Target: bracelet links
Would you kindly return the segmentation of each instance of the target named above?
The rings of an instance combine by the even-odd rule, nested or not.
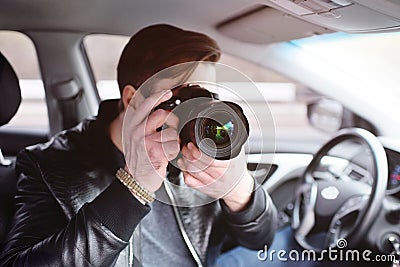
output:
[[[152,203],[155,199],[155,194],[150,192],[142,186],[139,183],[136,179],[124,169],[120,168],[116,173],[116,177],[134,194],[141,199],[147,203]]]

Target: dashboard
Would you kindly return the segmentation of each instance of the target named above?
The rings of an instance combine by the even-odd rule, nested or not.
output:
[[[280,213],[280,217],[283,226],[289,223],[294,200],[296,187],[300,178],[313,157],[311,154],[293,153],[272,153],[270,154],[252,154],[248,155],[248,168],[250,172],[266,190],[270,193],[272,198]],[[341,177],[341,179],[350,179],[360,181],[370,185],[373,183],[373,169],[371,171],[370,152],[351,143],[347,143],[340,149],[340,153],[323,158],[319,173],[314,173],[315,176],[326,179],[331,179]],[[384,201],[392,205],[400,205],[400,146],[398,142],[392,143],[388,143],[381,140],[387,156],[388,172],[388,180],[386,194],[388,198]]]
[[[308,164],[312,160],[312,155],[298,153],[294,154],[288,153],[278,153],[269,155],[270,162],[260,162],[261,155],[249,155],[249,159],[248,169],[259,182],[264,184],[268,191],[272,192],[278,187],[286,182],[287,180],[300,177]],[[325,175],[332,174],[334,169],[337,174],[332,175],[338,177],[344,174],[349,178],[367,183],[372,186],[373,179],[368,160],[369,154],[362,150],[358,150],[351,158],[335,157],[336,156],[326,157],[323,161],[324,165],[321,171],[325,171]],[[385,151],[387,156],[388,172],[388,180],[386,194],[394,196],[400,199],[400,152],[385,146]],[[315,175],[318,176],[317,172]]]

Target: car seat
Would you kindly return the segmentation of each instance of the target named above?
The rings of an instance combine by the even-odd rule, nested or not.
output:
[[[3,155],[0,146],[0,249],[2,245],[15,209],[14,202],[14,196],[16,192],[16,185],[17,179],[15,171],[15,160],[6,159]],[[0,51],[0,127],[8,123],[13,117],[17,111],[21,102],[21,93],[18,79],[12,67],[2,53]]]

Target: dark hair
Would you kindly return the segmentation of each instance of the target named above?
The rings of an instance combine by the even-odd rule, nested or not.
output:
[[[196,61],[208,61],[215,62],[219,60],[221,53],[217,42],[206,35],[196,32],[183,30],[173,26],[162,24],[147,27],[134,34],[125,47],[120,58],[117,69],[117,79],[121,95],[123,90],[126,85],[131,85],[137,89],[149,78],[158,72],[166,68],[182,63]]]

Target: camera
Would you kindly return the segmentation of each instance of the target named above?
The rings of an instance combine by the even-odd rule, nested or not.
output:
[[[170,99],[158,105],[154,110],[161,109],[173,112],[179,119],[178,131],[182,147],[190,142],[192,142],[205,154],[213,158],[221,160],[227,160],[238,156],[244,143],[246,142],[249,134],[249,123],[240,106],[232,102],[224,101],[220,101],[217,94],[213,93],[199,85],[193,84],[184,84],[172,89],[173,95]]]

